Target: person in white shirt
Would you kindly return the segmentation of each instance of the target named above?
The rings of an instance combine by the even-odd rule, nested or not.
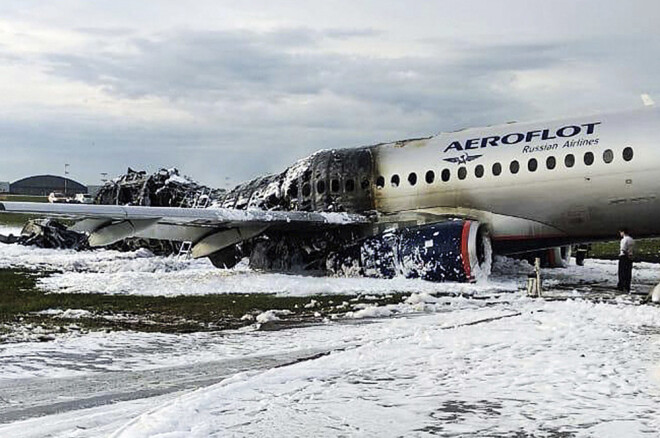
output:
[[[633,260],[634,240],[629,234],[627,229],[623,228],[619,230],[619,235],[621,236],[619,257],[618,262],[618,282],[617,289],[626,292],[630,292],[632,275]]]

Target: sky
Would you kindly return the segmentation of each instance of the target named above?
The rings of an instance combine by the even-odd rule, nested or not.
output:
[[[0,3],[0,181],[12,181],[35,174],[62,174],[67,162],[70,177],[86,184],[99,184],[104,172],[115,177],[130,168],[151,171],[172,166],[202,183],[216,187],[232,185],[264,173],[280,172],[297,160],[319,149],[351,147],[422,136],[468,127],[629,109],[643,106],[639,95],[646,92],[660,101],[660,1],[523,0],[397,1],[388,0],[284,1],[110,1],[60,0],[56,2],[7,0]]]

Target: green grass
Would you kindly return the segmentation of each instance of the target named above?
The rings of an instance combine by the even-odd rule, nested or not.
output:
[[[333,306],[356,296],[335,296],[279,297],[269,294],[224,294],[197,296],[155,297],[128,295],[72,294],[44,293],[37,288],[37,280],[50,274],[11,269],[0,269],[0,325],[20,322],[50,325],[64,325],[72,322],[34,313],[48,309],[85,309],[97,315],[128,315],[134,319],[113,321],[98,317],[77,319],[75,323],[84,328],[90,329],[137,330],[141,331],[184,332],[236,328],[253,323],[240,318],[246,314],[252,314],[271,309],[286,309],[293,313],[285,318],[296,323],[321,320],[313,313],[318,312],[324,315],[336,311]],[[378,304],[400,303],[404,294],[394,294],[382,300]],[[320,303],[310,310],[304,307],[313,299]]]
[[[25,225],[29,220],[34,219],[41,217],[37,215],[24,214],[8,213],[0,213],[0,225],[4,225],[19,226]]]
[[[29,220],[41,217],[40,216],[27,214],[4,213],[0,213],[0,225],[6,225],[17,226],[24,225]],[[0,194],[0,202],[4,201],[19,202],[47,202],[47,197],[43,196],[12,195],[7,194]]]
[[[43,202],[41,203],[49,202],[47,196],[42,196],[20,195],[4,194],[0,194],[0,201],[23,202]]]
[[[657,263],[660,262],[660,238],[655,238],[651,239],[637,239],[635,242],[635,261],[640,261]],[[603,242],[592,244],[589,254],[589,258],[612,259],[617,259],[619,252],[619,240],[615,241]]]

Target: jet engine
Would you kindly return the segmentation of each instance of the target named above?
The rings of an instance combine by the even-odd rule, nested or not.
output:
[[[345,253],[329,259],[335,271],[355,272],[357,267],[362,275],[371,277],[390,278],[397,276],[409,278],[418,278],[430,281],[450,281],[467,282],[487,277],[490,272],[492,254],[490,238],[485,226],[476,221],[464,220],[452,220],[441,223],[397,229],[363,240],[353,251],[352,257]]]

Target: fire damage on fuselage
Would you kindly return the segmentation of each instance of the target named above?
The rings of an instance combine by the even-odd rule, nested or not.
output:
[[[312,227],[270,227],[260,234],[219,250],[208,257],[215,266],[230,268],[246,257],[252,269],[389,278],[398,275],[435,281],[452,280],[469,281],[486,259],[484,227],[470,221],[454,220],[438,224],[390,229],[371,223],[332,225]],[[180,175],[176,169],[161,170],[151,175],[129,169],[126,174],[105,184],[95,198],[95,204],[132,205],[157,207],[222,208],[242,210],[290,211],[332,213],[355,213],[367,216],[375,214],[374,186],[376,165],[374,158],[376,146],[348,149],[324,150],[298,161],[281,173],[259,177],[239,185],[228,191],[206,187]],[[73,233],[49,221],[33,224],[31,235],[21,236],[19,243],[53,247],[53,241],[74,242],[77,249],[88,249],[85,238],[70,235],[58,240],[51,237],[59,232]],[[145,247],[158,254],[177,253],[182,243],[129,238],[110,246],[115,249],[126,250]]]

